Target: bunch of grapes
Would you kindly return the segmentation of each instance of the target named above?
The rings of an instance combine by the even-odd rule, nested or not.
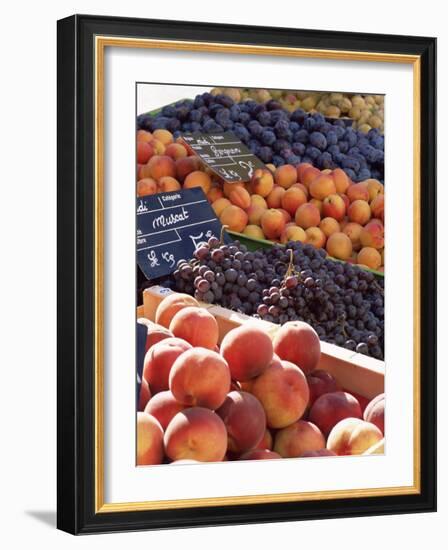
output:
[[[300,242],[290,242],[284,247],[277,245],[268,250],[249,251],[238,240],[227,245],[213,236],[208,242],[197,249],[192,260],[180,260],[173,275],[175,289],[195,296],[198,300],[219,305],[278,324],[296,320],[307,322],[315,329],[321,340],[379,359],[384,359],[384,285],[382,279],[377,280],[374,274],[348,263],[337,262],[326,257],[326,251]]]

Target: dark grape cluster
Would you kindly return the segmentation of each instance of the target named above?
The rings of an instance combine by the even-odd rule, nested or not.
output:
[[[264,103],[248,100],[236,103],[225,94],[213,95],[205,92],[192,100],[183,100],[165,107],[156,115],[141,114],[137,118],[138,128],[151,131],[161,128],[171,131],[176,139],[184,132],[200,131],[208,133],[231,130],[257,156],[264,162],[280,166],[287,163],[296,165],[302,162],[308,162],[320,169],[341,167],[355,183],[372,177],[384,181],[384,138],[377,129],[371,129],[367,134],[348,126],[343,119],[328,120],[320,113],[307,114],[300,108],[291,113],[283,108],[280,103],[272,99]]]
[[[175,289],[193,295],[199,300],[208,303],[213,303],[272,322],[282,324],[288,321],[297,320],[307,322],[315,329],[321,340],[379,359],[384,359],[384,282],[372,273],[353,265],[328,259],[325,250],[297,242],[290,242],[284,247],[276,245],[267,250],[250,251],[238,241],[223,245],[217,238],[211,238],[208,243],[196,249],[194,260],[179,262],[173,276]]]

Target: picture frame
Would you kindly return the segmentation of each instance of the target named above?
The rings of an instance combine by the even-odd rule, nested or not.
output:
[[[202,23],[75,15],[58,22],[58,356],[57,409],[58,460],[57,527],[72,534],[302,520],[436,511],[436,501],[436,40],[431,38]],[[282,493],[197,499],[151,502],[151,495],[143,502],[107,502],[105,498],[104,429],[105,418],[104,395],[105,344],[104,331],[104,248],[108,238],[104,228],[107,188],[104,169],[105,77],[105,52],[107,48],[170,51],[253,56],[268,55],[280,60],[291,57],[368,63],[373,61],[413,67],[413,194],[414,258],[413,273],[414,295],[413,418],[412,422],[414,473],[412,485],[404,487],[383,487],[345,491],[317,491],[304,494]]]

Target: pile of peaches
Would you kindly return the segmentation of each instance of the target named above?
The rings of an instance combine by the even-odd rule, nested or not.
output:
[[[354,184],[341,168],[320,170],[307,163],[302,163],[297,166],[287,164],[277,168],[271,164],[254,172],[250,182],[224,182],[202,164],[180,137],[174,142],[172,134],[168,130],[160,129],[151,133],[142,129],[137,132],[137,195],[141,196],[195,187],[202,188],[220,221],[231,230],[253,238],[270,240],[276,242],[302,241],[311,244],[317,248],[325,248],[330,256],[375,270],[384,271],[384,187],[378,180],[370,179]]]
[[[174,293],[163,300],[157,309],[155,323],[148,323],[148,332],[137,416],[137,465],[177,463],[214,462],[230,460],[272,459],[302,457],[370,454],[383,452],[384,434],[384,394],[379,395],[369,402],[338,387],[337,381],[327,372],[317,369],[321,353],[319,339],[311,326],[301,322],[288,322],[279,329],[273,339],[254,321],[228,331],[218,348],[219,329],[217,321],[208,310],[196,306],[194,298],[187,295]]]

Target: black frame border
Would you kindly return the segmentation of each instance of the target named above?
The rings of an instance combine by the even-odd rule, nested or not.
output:
[[[436,42],[435,38],[204,23],[77,15],[58,21],[57,68],[58,72],[57,99],[58,254],[57,267],[58,286],[57,417],[57,527],[72,534],[256,523],[436,511],[436,150]],[[421,493],[413,495],[353,498],[316,501],[257,504],[95,514],[94,421],[95,417],[94,364],[94,210],[94,141],[95,137],[94,112],[94,41],[96,35],[259,45],[417,55],[421,61],[421,258],[421,317],[420,321],[421,341]]]

